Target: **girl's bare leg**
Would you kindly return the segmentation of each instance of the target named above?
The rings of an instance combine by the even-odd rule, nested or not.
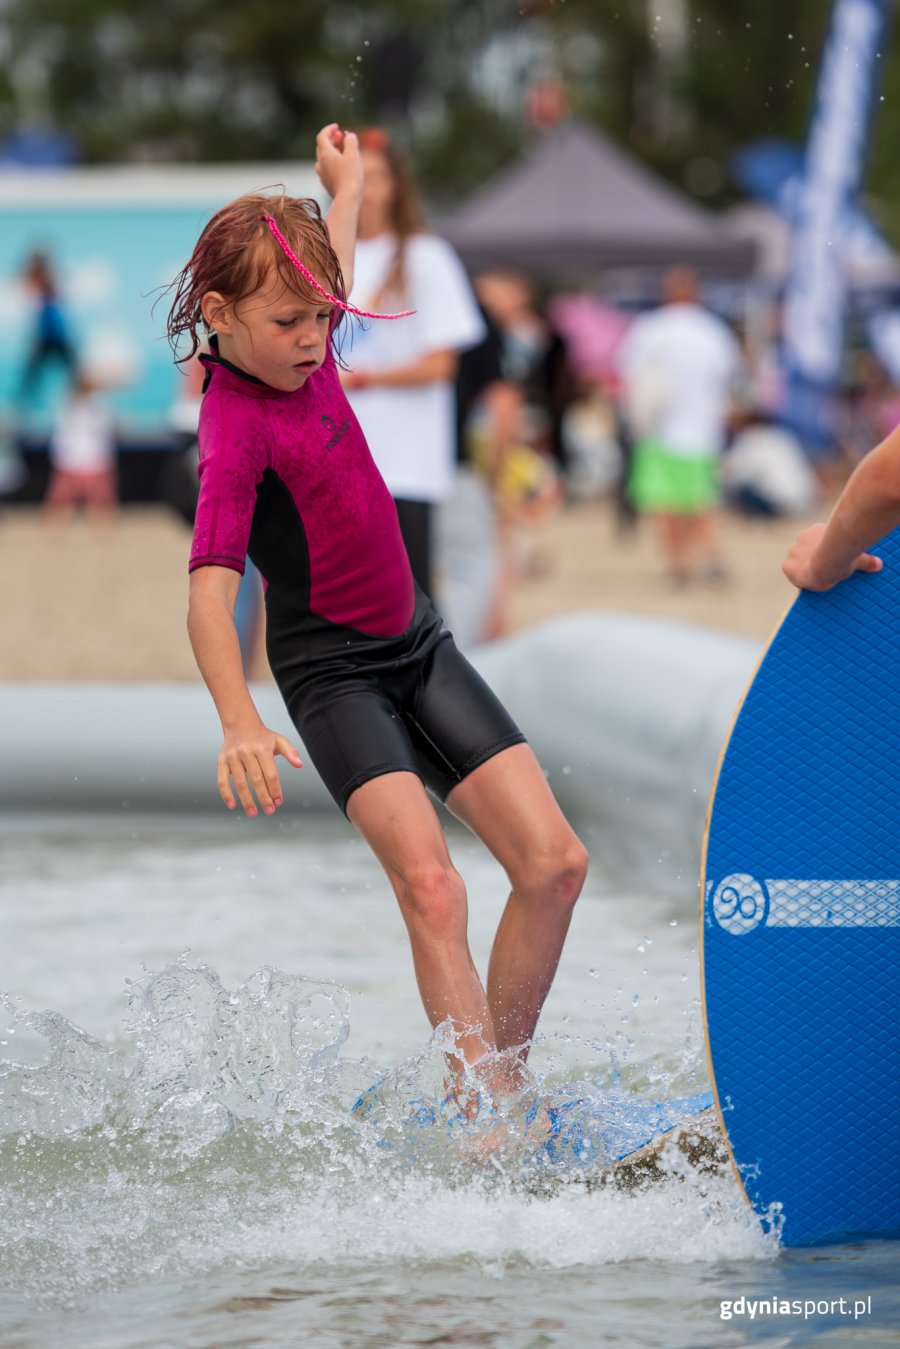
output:
[[[418,987],[432,1027],[451,1019],[457,1038],[457,1048],[464,1064],[473,1065],[496,1047],[493,1021],[485,991],[471,958],[467,938],[467,901],[464,883],[452,864],[438,816],[420,780],[412,772],[393,772],[368,781],[351,795],[347,815],[377,855],[394,889],[409,935]]]
[[[512,888],[496,934],[488,971],[488,1001],[498,1049],[518,1047],[520,1059],[525,1060],[541,1009],[555,974],[572,913],[586,875],[589,855],[565,819],[531,749],[525,744],[507,748],[477,768],[450,793],[447,807],[480,838],[505,869]]]
[[[473,963],[467,942],[467,902],[464,884],[452,864],[438,817],[419,779],[411,773],[388,774],[366,783],[349,798],[348,816],[369,843],[391,881],[409,933],[416,976],[426,1013],[433,1027],[450,1018],[456,1032],[460,1061],[451,1065],[459,1073],[495,1050],[518,1049],[518,1061],[525,1062],[539,1014],[556,970],[573,909],[586,874],[588,855],[562,814],[528,745],[509,747],[476,769],[449,795],[448,806],[485,844],[505,869],[512,885],[490,957],[487,996]],[[487,1082],[493,1091],[516,1090],[522,1083],[513,1063],[496,1061],[487,1068]]]

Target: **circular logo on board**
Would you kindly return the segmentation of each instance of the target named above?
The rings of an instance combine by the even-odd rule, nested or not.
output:
[[[724,878],[716,885],[711,902],[712,915],[721,928],[734,935],[744,935],[764,923],[767,917],[769,905],[768,893],[764,883],[749,875],[743,874],[733,874]]]

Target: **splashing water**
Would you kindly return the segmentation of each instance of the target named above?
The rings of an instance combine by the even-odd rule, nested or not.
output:
[[[555,1169],[535,1145],[478,1151],[471,1143],[497,1126],[495,1116],[455,1130],[435,1106],[445,1095],[447,1031],[440,1027],[425,1047],[390,1071],[340,1055],[350,1027],[350,999],[345,987],[264,968],[231,992],[211,968],[182,959],[130,986],[125,1054],[103,1044],[54,1011],[28,1012],[3,1004],[13,1031],[39,1037],[46,1047],[40,1064],[0,1060],[0,1237],[9,1287],[40,1301],[68,1301],[105,1287],[258,1263],[475,1261],[498,1269],[521,1262],[560,1267],[654,1256],[664,1226],[669,1258],[688,1261],[722,1256],[753,1259],[774,1253],[776,1239],[764,1236],[721,1167],[698,1167],[673,1148],[660,1183],[629,1190],[609,1181],[608,1159],[595,1144],[587,1161]],[[580,1082],[581,1108],[594,1118],[602,1096],[608,1112],[630,1096]],[[377,1108],[360,1118],[349,1107],[376,1080]],[[524,1131],[521,1115],[505,1122],[519,1142]]]

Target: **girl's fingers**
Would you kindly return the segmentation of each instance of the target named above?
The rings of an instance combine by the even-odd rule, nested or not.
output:
[[[274,753],[282,755],[295,767],[302,767],[302,760],[298,750],[286,737],[277,734]]]
[[[337,123],[331,123],[320,131],[316,139],[318,150],[325,148],[333,150],[339,150],[343,140],[343,136]]]
[[[883,565],[882,559],[870,554],[863,554],[856,561],[856,570],[870,573],[874,573],[880,571]]]
[[[260,761],[265,777],[266,788],[271,806],[261,798],[260,799],[267,814],[283,804],[283,794],[279,776],[275,763],[275,756],[280,754],[296,767],[301,767],[302,763],[298,751],[285,737],[276,736],[272,757]]]
[[[230,775],[226,764],[220,759],[218,764],[217,775],[217,784],[220,795],[224,803],[229,810],[234,810],[236,807],[236,801],[230,785]]]
[[[246,765],[247,776],[260,806],[267,815],[274,812],[275,806],[269,786],[268,776],[264,760],[253,758]],[[280,795],[280,787],[276,795]],[[277,774],[275,776],[277,782]]]
[[[234,810],[238,800],[249,817],[258,814],[257,804],[267,814],[272,814],[283,802],[283,793],[279,776],[275,763],[275,756],[280,754],[296,767],[302,767],[302,762],[298,750],[286,737],[275,735],[270,747],[223,750],[217,764],[217,784],[220,795],[227,808]]]
[[[253,817],[258,813],[255,801],[251,792],[244,764],[235,757],[227,762],[227,769],[234,784],[234,789],[247,815]]]
[[[266,761],[261,761],[264,776],[267,801],[260,797],[261,802],[266,813],[271,814],[276,808],[282,804],[283,796],[279,776],[274,763],[274,757]]]

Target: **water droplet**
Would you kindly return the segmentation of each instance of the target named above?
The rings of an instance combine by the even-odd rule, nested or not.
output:
[[[601,971],[595,968],[589,969],[589,977],[596,979],[601,977]]]
[[[677,927],[678,925],[678,920],[676,919],[672,919],[674,920],[670,920],[669,925],[671,927]]]

